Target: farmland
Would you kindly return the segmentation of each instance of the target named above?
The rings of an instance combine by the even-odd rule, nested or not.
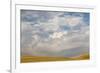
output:
[[[66,57],[53,57],[39,56],[21,56],[21,63],[25,63],[34,62],[42,62],[55,61],[67,61],[80,60],[89,60],[89,54],[86,54],[82,55],[74,57],[68,57],[70,58]]]

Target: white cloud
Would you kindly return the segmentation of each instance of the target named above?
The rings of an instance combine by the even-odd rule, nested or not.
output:
[[[66,23],[68,23],[68,25],[74,27],[72,26],[80,25],[78,24],[82,23],[82,17],[77,17],[73,16],[75,17],[70,17],[66,19]]]
[[[67,31],[63,31],[65,32],[56,32],[51,35],[50,34],[50,38],[55,39],[60,38],[64,35],[67,34]]]

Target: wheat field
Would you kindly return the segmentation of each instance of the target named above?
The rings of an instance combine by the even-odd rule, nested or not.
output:
[[[37,56],[21,56],[21,63],[25,63],[34,62],[42,62],[55,61],[66,61],[79,60],[89,60],[90,56],[89,58],[89,54],[86,54],[82,55],[74,57],[69,57],[71,58],[65,57],[51,57]]]

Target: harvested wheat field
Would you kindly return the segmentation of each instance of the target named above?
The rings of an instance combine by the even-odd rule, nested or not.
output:
[[[51,57],[37,56],[22,56],[21,59],[21,63],[35,62],[42,62],[55,61],[67,61],[71,60],[69,61],[76,60],[89,60],[89,54],[84,54],[86,55],[81,55],[81,56],[66,58],[68,57]]]

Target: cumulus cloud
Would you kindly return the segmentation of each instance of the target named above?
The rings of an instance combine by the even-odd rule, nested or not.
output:
[[[71,18],[67,18],[66,21],[67,22],[69,26],[75,26],[80,24],[82,20],[82,17],[69,17]]]
[[[70,12],[68,12],[46,11],[28,10],[21,10],[21,54],[24,55],[42,56],[66,56],[64,57],[74,56],[86,53],[89,53],[89,13]]]
[[[67,34],[67,31],[63,31],[65,32],[56,32],[51,35],[50,34],[50,38],[54,39],[59,38],[60,38],[65,34]]]

